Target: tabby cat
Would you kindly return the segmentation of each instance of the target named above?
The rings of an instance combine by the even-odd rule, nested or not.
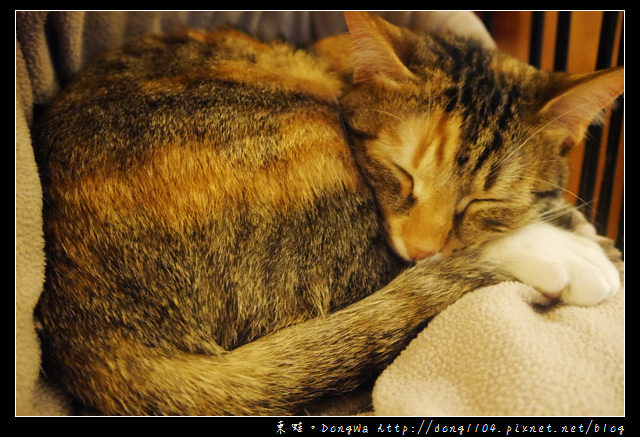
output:
[[[321,395],[350,391],[376,376],[433,316],[470,290],[514,276],[567,303],[593,305],[619,289],[621,278],[587,223],[562,202],[567,152],[581,141],[590,122],[623,91],[623,69],[578,75],[544,73],[472,41],[449,35],[417,35],[365,12],[346,12],[349,34],[328,38],[303,51],[281,42],[264,43],[232,29],[138,38],[94,61],[53,101],[39,119],[35,142],[43,186],[47,264],[45,289],[37,307],[45,370],[76,398],[106,414],[253,415],[295,413]]]

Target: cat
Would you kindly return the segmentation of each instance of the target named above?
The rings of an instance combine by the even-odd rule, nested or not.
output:
[[[280,41],[265,43],[233,29],[183,32],[135,39],[89,64],[38,117],[34,141],[44,193],[43,209],[47,259],[45,288],[36,309],[45,371],[75,398],[105,414],[220,415],[299,414],[308,403],[328,394],[348,392],[373,379],[436,314],[471,290],[507,279],[519,278],[554,298],[581,305],[594,305],[619,290],[621,278],[613,262],[617,254],[608,240],[595,236],[591,226],[561,198],[567,173],[566,155],[583,137],[589,123],[623,91],[623,69],[576,75],[542,72],[471,40],[449,35],[417,35],[367,12],[346,12],[349,33],[327,38],[302,51]],[[581,273],[598,280],[585,292]],[[546,283],[539,272],[555,273]]]

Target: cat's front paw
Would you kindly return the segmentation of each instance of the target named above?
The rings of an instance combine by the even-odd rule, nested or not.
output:
[[[483,251],[483,258],[497,265],[502,271],[531,286],[549,297],[558,298],[567,303],[586,306],[594,305],[616,293],[621,285],[619,272],[598,244],[590,238],[543,223],[538,223],[527,226],[488,244]]]

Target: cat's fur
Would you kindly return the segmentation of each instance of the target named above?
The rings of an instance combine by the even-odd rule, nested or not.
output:
[[[570,230],[571,212],[563,206],[560,188],[566,179],[565,153],[581,139],[592,118],[622,92],[622,70],[577,77],[544,73],[469,41],[450,36],[417,36],[366,13],[347,13],[350,35],[328,38],[305,52],[279,42],[266,44],[231,29],[211,32],[187,31],[173,36],[146,36],[96,60],[46,109],[35,136],[45,196],[44,210],[47,257],[46,287],[38,306],[46,370],[74,396],[107,414],[288,414],[324,394],[351,390],[377,374],[435,314],[467,292],[520,272],[508,265],[505,250],[530,226],[545,230],[550,219]],[[593,299],[569,301],[591,305],[618,289],[614,278]],[[611,265],[597,245],[599,269],[609,278]],[[560,289],[541,290],[556,296],[573,287],[567,280]],[[569,239],[594,239],[555,228]]]

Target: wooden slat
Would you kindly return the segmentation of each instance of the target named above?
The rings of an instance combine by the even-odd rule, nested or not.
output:
[[[541,68],[542,51],[543,47],[544,27],[545,14],[544,11],[536,11],[532,12],[531,21],[531,32],[529,48],[529,63],[537,68]]]

